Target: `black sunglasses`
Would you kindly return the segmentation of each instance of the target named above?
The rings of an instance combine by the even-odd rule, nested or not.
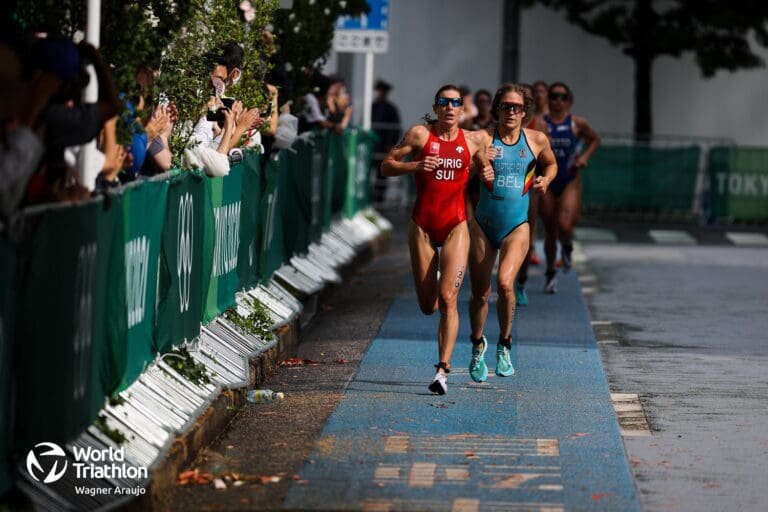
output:
[[[454,107],[459,107],[463,106],[463,100],[460,98],[454,98],[438,97],[435,103],[436,106],[440,106],[444,107],[450,104]]]
[[[551,101],[552,100],[568,101],[569,97],[568,93],[549,93],[548,97]]]
[[[519,103],[505,102],[499,104],[498,111],[509,111],[513,114],[519,114],[524,112],[524,105]]]

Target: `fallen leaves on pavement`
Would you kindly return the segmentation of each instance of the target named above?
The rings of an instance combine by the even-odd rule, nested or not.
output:
[[[288,367],[297,366],[316,365],[321,364],[320,362],[308,359],[294,358],[290,358],[280,362],[280,366],[286,366]]]

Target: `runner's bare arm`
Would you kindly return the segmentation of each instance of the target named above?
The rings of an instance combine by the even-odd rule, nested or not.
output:
[[[391,149],[381,165],[381,171],[383,176],[396,176],[433,170],[436,165],[436,157],[427,157],[420,161],[415,161],[403,162],[402,160],[409,155],[413,157],[417,156],[424,146],[429,136],[428,129],[422,125],[415,125],[410,128],[403,137],[400,142]]]
[[[556,158],[552,150],[548,136],[544,133],[540,131],[531,129],[525,131],[528,140],[532,142],[535,150],[538,150],[537,164],[537,168],[542,170],[541,175],[535,179],[533,187],[542,193],[546,193],[550,183],[554,180],[557,174],[557,163]]]
[[[493,182],[494,178],[494,172],[487,152],[487,148],[492,145],[492,140],[487,131],[486,129],[469,132],[465,132],[465,137],[469,143],[476,169],[479,171],[480,178],[484,183]]]
[[[589,159],[599,146],[600,144],[600,138],[591,126],[587,122],[584,118],[578,116],[574,116],[574,120],[577,130],[577,135],[584,140],[587,145],[586,149],[576,157],[575,166],[578,168],[586,167]]]

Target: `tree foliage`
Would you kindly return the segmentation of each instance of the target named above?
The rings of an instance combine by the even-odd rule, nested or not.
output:
[[[311,75],[322,68],[330,51],[337,18],[342,15],[358,16],[369,11],[367,0],[294,0],[293,10],[277,10],[274,20],[274,31],[289,78],[293,84],[296,96],[309,92]]]
[[[175,157],[180,156],[184,147],[188,146],[192,125],[203,113],[210,93],[209,78],[214,62],[213,58],[224,44],[237,42],[245,49],[241,80],[227,89],[226,94],[239,100],[248,108],[263,107],[266,103],[264,87],[264,76],[268,68],[266,47],[263,33],[276,8],[276,0],[252,0],[256,17],[250,21],[245,21],[239,0],[190,0],[196,6],[189,21],[165,52],[161,60],[160,72],[156,85],[157,90],[165,93],[178,109],[180,119],[187,121],[176,128],[170,141],[172,151]]]
[[[112,67],[117,87],[128,94],[135,86],[135,72],[139,65],[145,65],[151,69],[158,69],[163,49],[167,47],[185,24],[190,20],[199,6],[193,2],[177,2],[173,0],[102,0],[101,7],[100,51]],[[79,0],[17,0],[12,7],[12,15],[24,31],[53,33],[73,38],[79,33],[81,38],[86,29],[86,2]]]
[[[638,78],[636,94],[645,94],[642,89],[650,86],[652,60],[663,55],[678,57],[687,52],[692,52],[704,77],[711,77],[719,70],[734,70],[764,66],[766,62],[754,52],[750,42],[751,37],[759,45],[768,47],[768,3],[763,0],[743,0],[735,4],[714,0],[522,0],[523,7],[539,4],[564,12],[568,20],[588,32],[605,38],[635,61]],[[636,106],[649,112],[635,112],[641,121],[635,132],[650,131],[650,95],[647,102],[639,100]],[[648,84],[642,83],[647,74]]]
[[[523,0],[524,4],[530,5],[538,3],[564,12],[569,20],[592,34],[604,37],[631,57],[640,54],[654,56],[668,55],[677,57],[686,52],[693,52],[704,76],[711,77],[720,69],[733,71],[738,69],[764,66],[764,62],[750,47],[749,36],[753,35],[757,43],[768,48],[768,3],[761,0],[742,0],[737,6],[717,0],[666,0],[662,1],[642,0]]]
[[[159,71],[154,91],[149,92],[151,101],[164,91],[177,107],[181,121],[174,131],[170,141],[173,154],[178,157],[188,144],[191,131],[190,123],[196,120],[202,112],[208,96],[207,82],[212,66],[211,56],[224,44],[234,42],[241,44],[245,50],[242,79],[226,94],[237,97],[249,108],[264,104],[263,78],[267,68],[267,52],[262,35],[276,8],[276,0],[252,0],[255,17],[247,22],[237,0],[102,0],[100,51],[111,66],[119,90],[131,96],[136,92],[136,71],[141,65]],[[27,32],[43,31],[71,37],[86,30],[86,3],[81,0],[16,0],[11,7],[12,18]]]

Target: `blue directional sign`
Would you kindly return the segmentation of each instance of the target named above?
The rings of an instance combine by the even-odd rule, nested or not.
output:
[[[342,16],[337,19],[334,41],[334,49],[338,52],[364,52],[385,53],[388,48],[388,20],[389,0],[368,0],[369,12],[358,17]]]
[[[359,17],[341,16],[337,19],[336,30],[367,30],[384,31],[388,30],[388,14],[389,0],[367,0],[370,10],[368,14],[364,14]]]

